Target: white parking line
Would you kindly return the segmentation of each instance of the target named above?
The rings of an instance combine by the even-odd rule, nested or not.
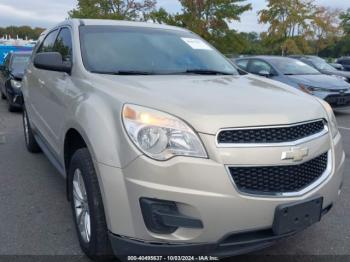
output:
[[[348,127],[337,127],[340,129],[350,131],[350,128]]]

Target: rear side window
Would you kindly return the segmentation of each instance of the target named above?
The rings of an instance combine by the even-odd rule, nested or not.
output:
[[[54,46],[54,50],[55,52],[59,52],[61,54],[64,61],[71,61],[72,57],[72,40],[70,30],[67,28],[62,28],[57,38]]]
[[[46,36],[46,37],[44,41],[39,49],[37,53],[49,52],[53,52],[54,51],[54,47],[55,41],[57,37],[58,30],[56,30],[51,32]]]

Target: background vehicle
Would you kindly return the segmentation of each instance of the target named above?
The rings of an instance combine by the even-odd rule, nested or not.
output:
[[[307,93],[312,94],[327,101],[334,109],[347,109],[350,105],[350,85],[345,81],[334,76],[322,74],[314,68],[302,62],[292,58],[273,56],[255,56],[257,57],[252,57],[235,60],[236,64],[242,69],[250,73],[270,78],[274,80],[279,81],[299,89]]]
[[[1,99],[7,99],[8,103],[8,110],[11,112],[22,108],[23,100],[21,89],[22,85],[22,79],[27,66],[29,62],[31,56],[31,52],[12,52],[14,53],[9,53],[5,59],[4,65],[0,66],[0,77]]]
[[[42,151],[65,178],[80,244],[85,253],[94,259],[105,254],[128,255],[181,254],[227,256],[266,247],[278,239],[289,236],[319,221],[331,208],[338,197],[343,179],[342,172],[345,158],[334,115],[329,105],[321,100],[280,83],[248,74],[240,77],[234,66],[222,55],[206,42],[188,30],[157,24],[99,20],[67,20],[46,32],[40,40],[23,81],[24,108],[23,123],[26,146],[30,152]]]
[[[14,42],[6,40],[1,40],[0,38],[0,65],[4,65],[4,61],[7,55],[14,52],[31,52],[33,48],[33,44],[32,46],[21,46],[18,44],[24,44],[22,43],[17,43],[15,40]]]
[[[336,60],[337,63],[342,65],[345,71],[350,71],[350,57],[342,57]]]
[[[296,56],[291,56],[289,57],[297,59],[313,67],[319,71],[323,74],[335,76],[337,76],[344,80],[348,82],[350,82],[350,72],[344,71],[340,71],[336,69],[325,61],[325,60],[319,57],[315,56],[311,56],[303,55],[305,56],[299,55],[294,55]]]
[[[342,71],[344,71],[344,67],[340,64],[336,63],[328,63],[337,70]]]

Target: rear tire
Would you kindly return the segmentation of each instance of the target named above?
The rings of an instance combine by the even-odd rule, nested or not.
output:
[[[91,156],[87,148],[83,148],[76,151],[73,156],[70,163],[68,175],[68,187],[75,224],[81,248],[87,256],[96,261],[104,261],[114,259],[112,250],[108,234],[108,230],[107,226],[102,198],[98,181]]]
[[[2,91],[1,93],[1,98],[2,100],[6,100],[6,97]]]
[[[23,111],[23,125],[25,141],[26,147],[29,152],[33,153],[37,153],[41,152],[41,148],[40,147],[35,139],[32,129],[30,125],[29,119],[27,113],[27,112],[24,108]]]

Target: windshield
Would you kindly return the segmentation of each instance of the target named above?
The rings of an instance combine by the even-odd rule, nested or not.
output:
[[[321,73],[312,67],[298,60],[294,59],[285,58],[283,59],[274,59],[271,62],[275,67],[285,75],[312,75],[321,74]]]
[[[21,55],[17,54],[13,56],[11,64],[11,71],[24,72],[28,65],[30,60],[31,55],[29,54]]]
[[[320,70],[325,71],[336,72],[337,70],[326,62],[322,58],[314,57],[316,58],[312,58],[312,62],[317,69]]]
[[[208,44],[192,33],[183,31],[121,26],[82,26],[80,29],[80,37],[82,53],[84,64],[87,70],[97,73],[114,74],[177,74],[181,73],[208,74],[239,74],[233,66],[226,58]]]

